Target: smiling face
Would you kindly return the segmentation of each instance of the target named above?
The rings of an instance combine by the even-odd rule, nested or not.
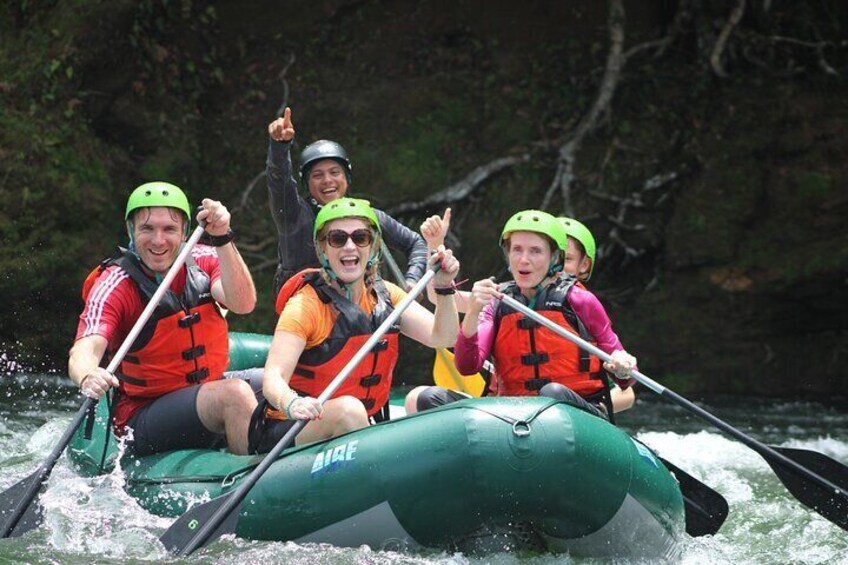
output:
[[[523,231],[517,231],[509,234],[508,243],[508,259],[511,272],[516,283],[522,290],[534,288],[546,278],[552,258],[552,252],[551,245],[548,239],[538,233]]]
[[[324,159],[316,163],[309,169],[307,181],[310,194],[320,205],[345,196],[348,186],[347,178],[345,169],[338,161],[331,159]]]
[[[366,230],[371,231],[371,227],[364,219],[354,218],[341,218],[329,222],[323,227],[319,236],[319,241],[323,252],[329,262],[330,267],[342,283],[349,284],[363,278],[365,274],[367,264],[374,244],[372,235],[371,242],[363,247],[357,246],[349,236],[341,247],[335,247],[331,245],[327,238],[328,233],[341,231],[351,235],[358,230]]]
[[[585,253],[583,245],[574,238],[568,236],[568,246],[563,271],[568,274],[575,275],[581,281],[588,279],[588,275],[591,267],[591,261]]]
[[[165,273],[173,263],[179,252],[184,236],[184,225],[185,219],[182,213],[174,208],[160,207],[142,208],[135,211],[132,216],[133,230],[133,239],[136,250],[144,265],[154,272]]]

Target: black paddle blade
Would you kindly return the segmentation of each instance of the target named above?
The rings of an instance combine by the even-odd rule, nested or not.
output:
[[[195,541],[194,539],[204,525],[227,501],[233,493],[227,493],[207,502],[193,507],[178,518],[165,532],[159,540],[172,555],[185,555],[223,535],[235,532],[240,512],[240,504],[233,508],[215,530],[204,540]]]
[[[36,502],[29,501],[30,488],[35,488],[34,482],[37,481],[43,485],[40,469],[34,473],[9,488],[0,495],[0,523],[5,533],[9,526],[9,522],[19,505],[27,499],[27,506],[14,527],[3,537],[17,537],[39,526],[42,520],[42,513],[41,506]]]
[[[706,535],[713,535],[718,532],[727,517],[729,510],[728,504],[722,495],[663,458],[659,458],[663,463],[677,478],[684,501],[685,511],[686,531],[690,536],[695,537]]]
[[[768,446],[774,450],[809,470],[814,475],[806,476],[772,458],[765,459],[786,488],[801,502],[844,530],[848,531],[848,467],[821,453],[809,450],[795,448]],[[836,489],[829,488],[817,481],[815,475],[828,481],[837,487]]]

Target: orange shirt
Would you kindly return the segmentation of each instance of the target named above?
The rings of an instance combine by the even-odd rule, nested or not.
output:
[[[310,285],[306,285],[291,297],[287,302],[279,318],[276,329],[286,331],[301,337],[306,341],[306,349],[314,347],[326,340],[329,336],[338,314],[331,304],[322,302],[315,291]],[[370,315],[376,307],[377,299],[373,292],[364,292],[361,297],[358,305],[362,310]],[[403,290],[391,282],[383,281],[389,292],[393,306],[397,304],[408,294]]]

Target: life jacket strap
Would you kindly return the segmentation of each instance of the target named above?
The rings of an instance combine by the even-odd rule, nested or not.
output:
[[[542,324],[540,324],[534,320],[527,318],[521,318],[518,322],[518,328],[526,330],[530,330],[538,328]]]
[[[308,379],[315,379],[315,372],[304,368],[299,366],[296,366],[293,372],[295,374]]]
[[[199,345],[182,352],[182,358],[187,361],[191,361],[200,357],[206,353],[206,349],[204,345]]]
[[[199,382],[205,379],[209,376],[209,369],[205,367],[196,370],[191,372],[186,375],[187,382],[194,384]]]
[[[532,391],[538,391],[546,385],[552,381],[546,378],[535,378],[533,379],[529,379],[525,381],[525,389]]]
[[[195,312],[182,318],[178,322],[179,327],[184,328],[188,328],[200,322],[200,312]]]
[[[539,352],[537,353],[532,353],[526,354],[521,356],[521,360],[522,364],[527,365],[538,365],[549,362],[549,355],[545,352]]]
[[[382,374],[376,374],[361,378],[360,383],[361,387],[370,387],[379,384],[382,378]]]

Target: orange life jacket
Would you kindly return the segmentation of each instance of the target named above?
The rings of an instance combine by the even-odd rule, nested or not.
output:
[[[281,288],[276,301],[277,310],[281,312],[289,298],[306,285],[310,285],[324,303],[331,303],[339,314],[328,338],[316,346],[303,351],[289,383],[291,388],[302,395],[318,397],[394,309],[388,290],[380,277],[374,277],[372,288],[377,297],[377,305],[370,317],[360,307],[341,295],[324,281],[318,269],[306,269],[293,276]],[[395,323],[390,329],[337,390],[331,398],[347,395],[356,397],[364,404],[369,416],[375,415],[388,402],[393,373],[398,357],[399,323]],[[269,408],[265,416],[275,419],[285,419],[285,414]]]
[[[585,352],[574,344],[502,303],[496,304],[494,319],[496,330],[494,349],[494,359],[497,370],[497,396],[519,396],[536,395],[543,386],[551,382],[560,383],[584,397],[592,396],[603,392],[606,387],[600,359]],[[537,294],[533,307],[539,314],[590,342],[595,342],[568,303],[567,296],[573,285],[583,286],[572,276],[563,274]],[[501,291],[528,306],[530,301],[523,296],[515,283],[510,283]]]
[[[229,361],[228,353],[229,345],[227,324],[211,295],[211,282],[209,277],[190,257],[186,264],[186,285],[180,297],[168,290],[141,331],[121,363],[116,374],[120,382],[120,392],[130,397],[153,398],[201,382],[221,379]],[[83,299],[87,298],[97,277],[107,267],[115,265],[125,271],[133,281],[140,294],[142,303],[146,305],[158,288],[158,283],[144,274],[136,257],[122,248],[117,254],[106,260],[89,274],[83,286]]]

